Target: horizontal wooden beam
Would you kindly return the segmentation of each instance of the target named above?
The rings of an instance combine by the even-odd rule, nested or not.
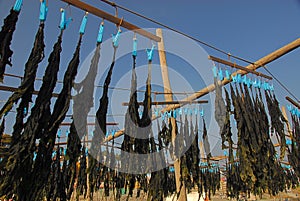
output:
[[[108,13],[90,5],[81,1],[77,0],[60,0],[67,3],[80,9],[95,15],[99,17],[109,21],[117,25],[121,25],[120,26],[139,34],[156,42],[160,42],[161,40],[161,38],[134,25],[120,18],[114,16]]]
[[[119,123],[113,122],[107,122],[106,125],[111,126],[115,126],[119,125]],[[64,122],[59,125],[61,126],[70,126],[71,124],[71,122]],[[87,123],[87,126],[95,126],[95,123],[94,122],[91,122]]]
[[[0,91],[3,91],[14,92],[19,89],[15,87],[5,86],[1,85],[0,87]],[[54,94],[53,92],[52,97],[56,97],[57,98],[59,94],[55,93]],[[34,96],[35,95],[38,95],[39,91],[33,91]]]
[[[223,64],[231,67],[234,68],[245,71],[249,73],[255,74],[255,75],[266,78],[267,79],[272,80],[273,78],[267,75],[261,73],[254,70],[249,69],[244,67],[228,61],[212,56],[210,56],[207,58],[218,63],[222,63]]]
[[[201,100],[199,101],[189,101],[191,102],[183,101],[157,101],[151,102],[151,105],[164,105],[179,104],[204,104],[209,102],[206,100]],[[129,103],[125,102],[124,103],[123,101],[122,106],[129,106]],[[138,102],[139,105],[143,105],[143,102]]]
[[[300,105],[295,101],[291,98],[287,96],[286,95],[286,100],[287,100],[292,104],[299,109],[300,109]]]
[[[285,46],[280,48],[273,52],[258,60],[253,64],[248,65],[246,68],[254,71],[259,68],[283,56],[292,51],[300,46],[300,38],[298,38]],[[210,84],[212,85],[207,86],[184,99],[181,101],[192,101],[200,98],[206,95],[215,90],[215,84]],[[161,113],[167,112],[181,107],[183,106],[179,104],[175,104],[164,108]],[[248,74],[248,72],[243,70],[238,70],[231,75],[235,75],[239,74],[243,75]],[[227,80],[219,81],[218,84],[222,86],[225,85],[233,81],[229,80],[225,79]],[[123,135],[124,131],[124,129],[123,129],[119,131],[114,135],[114,138],[116,138]],[[113,137],[112,136],[108,136],[106,140],[109,141],[113,139]],[[151,119],[155,119],[160,117],[155,116]]]

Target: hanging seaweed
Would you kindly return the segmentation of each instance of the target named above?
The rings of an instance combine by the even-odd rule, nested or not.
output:
[[[5,118],[3,118],[0,126],[0,142],[1,142],[3,134],[4,134],[5,128]]]
[[[67,191],[67,198],[70,199],[73,191],[76,174],[76,161],[80,154],[81,144],[81,140],[85,133],[86,133],[87,117],[90,110],[93,105],[93,101],[94,85],[98,69],[98,65],[100,57],[100,52],[101,44],[99,41],[96,46],[96,49],[93,56],[88,73],[84,79],[80,84],[75,84],[74,88],[75,88],[78,93],[73,98],[73,116],[73,120],[70,127],[70,132],[68,136],[67,143],[67,152],[66,150],[67,155],[66,159],[68,162],[67,181],[66,185],[68,190]],[[89,185],[91,184],[90,188],[94,189],[96,183],[96,179],[97,178],[93,177]],[[96,176],[96,172],[92,174]]]
[[[295,115],[292,114],[291,116],[292,122],[292,134],[291,143],[291,147],[290,151],[288,155],[288,159],[291,165],[291,166],[295,172],[295,174],[299,179],[300,177],[300,164],[299,160],[300,156],[300,134],[299,136],[300,131],[300,127],[299,118]]]
[[[131,153],[135,152],[133,148],[134,142],[135,139],[132,137],[137,135],[137,129],[139,121],[139,117],[138,108],[139,108],[137,100],[137,85],[135,68],[136,62],[136,56],[133,55],[132,77],[131,82],[131,89],[129,105],[126,112],[125,117],[125,126],[124,139],[121,146],[122,151],[121,156],[121,161],[122,169],[126,171],[127,173],[130,169],[133,161],[129,158],[129,155],[122,153],[124,152]],[[129,182],[130,183],[134,182],[136,180],[134,180],[132,175],[126,174],[126,178],[125,183]],[[132,191],[131,186],[132,188],[132,184],[131,184],[129,189],[130,193]]]
[[[89,174],[90,184],[89,184],[91,189],[95,185],[95,181],[92,179],[97,177],[95,169],[97,165],[97,156],[99,155],[101,148],[101,142],[103,142],[104,136],[106,133],[106,118],[108,107],[108,90],[111,80],[111,78],[113,70],[115,63],[115,58],[116,54],[117,46],[114,46],[113,58],[107,75],[105,79],[102,95],[100,102],[99,107],[96,113],[96,118],[97,122],[95,126],[95,129],[90,149],[89,160],[89,171],[88,169]],[[92,195],[87,195],[92,197],[93,193],[91,190]],[[100,158],[101,160],[101,156],[100,154]]]
[[[222,149],[224,149],[226,148],[225,144],[226,138],[226,131],[227,127],[226,123],[227,118],[226,112],[226,108],[222,95],[222,89],[221,85],[219,85],[217,78],[214,78],[214,82],[216,95],[215,98],[215,111],[214,113],[215,119],[219,126],[220,130],[220,132],[219,130],[222,140]]]
[[[199,189],[200,183],[199,185],[200,179],[199,181],[200,176],[199,172],[200,154],[200,150],[198,144],[199,144],[198,127],[198,118],[196,115],[195,126],[193,133],[194,136],[193,141],[191,145],[192,155],[192,166],[191,171],[194,185],[196,183]]]
[[[54,159],[52,162],[52,164],[49,179],[49,186],[47,190],[47,199],[50,200],[55,200],[59,199],[62,201],[66,201],[65,185],[61,168],[61,150],[59,146],[57,146],[56,154]]]
[[[34,90],[34,83],[38,66],[39,63],[43,60],[44,56],[44,46],[45,48],[44,39],[44,22],[41,22],[38,30],[36,34],[34,44],[31,51],[30,55],[25,65],[24,76],[20,85],[16,91],[9,97],[7,101],[2,108],[0,112],[0,118],[9,111],[10,111],[14,103],[17,103],[19,99],[23,99],[22,100],[18,107],[17,112],[16,122],[14,127],[16,127],[15,131],[23,128],[23,119],[25,115],[27,110],[28,110],[29,102],[31,102],[32,94]],[[20,132],[14,132],[13,135],[13,139],[16,140],[20,137],[16,135]]]
[[[271,126],[272,132],[276,132],[277,136],[278,134],[280,138],[280,146],[281,144],[280,153],[280,159],[282,160],[284,158],[286,149],[287,148],[284,129],[284,124],[286,121],[279,107],[279,103],[277,99],[276,98],[275,94],[271,95],[269,92],[265,91],[265,95],[269,112],[271,119]]]
[[[86,198],[87,194],[87,176],[86,172],[87,166],[86,156],[87,158],[86,152],[86,148],[84,145],[82,148],[80,160],[80,167],[78,175],[77,184],[77,188],[76,192],[77,192],[76,198],[79,199],[79,196],[82,195],[83,195],[84,199]]]
[[[23,200],[28,194],[34,192],[31,185],[27,185],[26,182],[30,179],[27,179],[29,171],[31,172],[33,153],[35,150],[35,140],[40,137],[42,132],[42,128],[44,128],[50,117],[50,102],[52,95],[53,90],[55,86],[57,79],[57,74],[59,67],[60,57],[62,38],[63,31],[61,31],[57,41],[54,46],[52,52],[49,57],[48,61],[48,65],[46,69],[44,78],[43,79],[43,83],[41,87],[38,95],[36,99],[35,104],[31,111],[31,115],[28,117],[27,121],[24,126],[20,139],[12,145],[9,149],[9,155],[1,162],[5,167],[4,171],[6,172],[6,175],[0,179],[1,180],[0,191],[1,195],[10,195],[14,192],[18,197],[18,199]],[[11,181],[15,181],[12,184]]]
[[[55,103],[53,111],[50,116],[49,120],[44,128],[43,134],[40,139],[38,149],[39,150],[33,170],[33,175],[39,176],[32,182],[38,186],[36,191],[37,193],[34,197],[32,192],[32,196],[31,200],[37,199],[42,196],[42,190],[47,180],[48,175],[50,170],[51,158],[51,154],[55,144],[56,134],[58,130],[60,125],[65,118],[66,114],[69,109],[70,102],[71,96],[71,90],[73,86],[75,77],[77,75],[77,71],[79,64],[79,58],[82,35],[80,35],[73,57],[69,63],[63,79],[63,86],[61,90]]]
[[[3,82],[3,78],[6,66],[7,65],[12,66],[11,61],[11,59],[13,52],[10,48],[10,45],[12,40],[13,34],[16,28],[16,25],[20,11],[13,8],[12,8],[9,15],[4,19],[4,23],[0,32],[0,82]]]
[[[207,131],[205,120],[203,117],[203,133],[202,137],[204,148],[205,153],[206,155],[207,163],[209,164],[210,159],[212,156],[211,154],[209,141]]]

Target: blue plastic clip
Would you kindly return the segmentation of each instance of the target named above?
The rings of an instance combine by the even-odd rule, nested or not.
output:
[[[214,77],[215,78],[217,78],[217,67],[215,65],[212,69]]]
[[[142,118],[143,112],[141,110],[139,113],[140,118]]]
[[[241,74],[238,74],[237,77],[237,83],[242,83],[242,78]]]
[[[66,132],[66,138],[68,138],[68,136],[70,133],[70,131],[68,129]]]
[[[53,159],[56,155],[56,151],[53,151],[52,153],[52,157]]]
[[[133,49],[132,54],[133,56],[137,56],[137,39],[138,38],[134,37],[133,42]]]
[[[247,83],[247,87],[250,88],[251,87],[253,83],[251,79],[252,78],[248,78]]]
[[[291,105],[287,105],[288,111],[291,112],[292,110],[292,106]]]
[[[245,74],[242,78],[242,83],[246,85],[247,85],[247,76]]]
[[[273,92],[274,90],[274,85],[272,84],[270,85],[269,86],[269,90]]]
[[[66,20],[66,14],[64,9],[61,9],[61,19],[60,26],[59,26],[61,30],[65,30],[70,22],[72,21],[72,18],[68,18],[70,19]]]
[[[27,114],[27,108],[25,106],[23,113],[26,117]]]
[[[20,11],[22,6],[23,0],[16,0],[16,1],[13,8],[14,11],[19,12]]]
[[[112,130],[111,134],[114,138],[114,136],[116,132],[116,130]]]
[[[224,152],[224,156],[228,156],[228,153],[225,149]]]
[[[204,111],[205,110],[201,109],[200,114],[201,117],[204,117]]]
[[[82,20],[79,32],[80,34],[84,34],[85,32],[85,30],[87,22],[87,18],[88,12],[86,12]]]
[[[154,108],[154,113],[157,118],[159,115],[159,109],[158,108]]]
[[[94,131],[91,131],[90,134],[91,137],[95,136],[94,135]]]
[[[117,33],[118,34],[113,35],[115,34],[112,35],[113,41],[113,45],[116,49],[117,48],[119,44],[119,40],[121,32],[121,29],[119,29]]]
[[[34,152],[33,161],[35,161],[37,156],[37,154],[38,153]]]
[[[172,116],[172,111],[168,111],[170,112],[167,112],[168,118],[171,118]]]
[[[97,41],[99,43],[101,43],[103,39],[104,25],[103,21],[100,25],[98,34]]]
[[[109,135],[109,131],[106,131],[106,137],[110,136]]]
[[[45,0],[43,0],[42,2],[41,0],[40,9],[40,15],[39,17],[40,21],[46,21],[47,14],[48,12],[48,8]]]
[[[68,149],[64,148],[64,156],[68,155],[67,154],[67,150]]]
[[[264,90],[268,91],[270,89],[269,84],[268,82],[264,82],[263,85]]]
[[[223,81],[224,79],[223,73],[222,69],[219,69],[218,76],[219,74],[219,80]]]
[[[162,115],[162,120],[166,120],[165,119],[167,116],[167,112],[164,112]]]
[[[60,128],[57,133],[58,140],[59,139],[61,138],[61,134],[62,132]]]
[[[153,58],[153,53],[155,46],[156,45],[152,45],[152,47],[149,51],[149,49],[146,49],[148,61],[151,62]]]
[[[173,116],[176,120],[177,116],[177,110],[173,110]]]
[[[287,145],[292,145],[292,141],[289,139],[287,139],[286,142]]]
[[[88,150],[87,146],[85,151],[86,155],[88,155]]]
[[[229,80],[230,80],[231,74],[227,69],[225,72],[226,79]]]
[[[184,113],[182,113],[182,108],[180,108],[178,112],[180,116]]]
[[[232,76],[232,79],[233,83],[237,83],[237,76]]]
[[[188,108],[184,108],[184,114],[187,115],[188,113]]]

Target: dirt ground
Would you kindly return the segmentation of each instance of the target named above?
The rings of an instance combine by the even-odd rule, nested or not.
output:
[[[261,198],[263,199],[255,198],[255,196],[250,196],[252,197],[246,200],[251,201],[257,200],[272,201],[300,201],[300,188],[297,189],[293,190],[292,190],[285,193],[281,193],[275,197],[271,197],[271,196],[266,194]],[[114,197],[112,195],[112,191],[110,197],[104,197],[103,190],[100,190],[100,191],[94,194],[94,201],[115,201]],[[147,195],[142,192],[141,191],[141,195],[138,199],[136,196],[136,191],[135,189],[133,197],[129,197],[127,201],[143,201],[147,200]],[[217,192],[217,194],[210,199],[213,201],[227,201],[231,199],[226,198],[221,192]],[[193,192],[187,195],[188,201],[198,201],[198,197],[199,197],[197,192]],[[127,195],[122,195],[120,201],[126,201],[127,199]],[[165,199],[165,201],[172,201],[173,197],[174,196],[170,196]],[[85,201],[82,196],[80,200],[81,201]],[[200,201],[204,200],[205,199],[201,198]],[[175,198],[174,201],[176,200]]]

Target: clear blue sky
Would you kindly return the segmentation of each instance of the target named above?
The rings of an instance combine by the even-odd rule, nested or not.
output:
[[[299,21],[300,17],[300,0],[253,0],[249,1],[241,0],[190,0],[186,1],[172,0],[157,0],[145,1],[131,0],[125,1],[117,0],[116,3],[147,16],[213,45],[234,55],[253,61],[258,59],[298,38],[300,31]],[[25,63],[32,47],[33,39],[38,27],[39,1],[25,0],[23,6],[12,42],[13,58],[13,68],[7,67],[6,72],[22,75]],[[300,98],[299,82],[300,72],[299,60],[300,48],[268,65],[269,70],[289,88],[296,96]],[[48,56],[59,33],[58,26],[60,18],[59,9],[67,5],[58,0],[49,0],[49,11],[45,31],[46,56],[38,72],[38,77],[42,77]],[[73,53],[78,37],[80,22],[84,12],[71,6],[71,11],[74,21],[66,31],[63,40],[62,63],[59,77],[61,81],[65,68]],[[88,56],[94,48],[100,19],[90,15],[82,47],[81,56],[82,60]],[[158,28],[158,26],[135,16],[119,10],[119,16],[141,27],[150,28]],[[0,0],[0,13],[1,25],[15,1],[9,0]],[[115,10],[98,0],[88,0],[86,2],[113,14]],[[283,98],[289,94],[274,82],[276,92],[282,105],[288,104]],[[115,29],[114,25],[107,22],[104,39],[108,39]],[[190,72],[186,72],[177,67],[179,73],[186,77],[190,76],[194,83],[199,82]],[[18,86],[19,82],[15,79],[7,78],[4,85]],[[226,58],[208,47],[202,46],[210,54]],[[131,67],[127,62],[132,60],[124,58],[120,65],[125,65],[128,71]],[[123,73],[122,69],[116,71],[112,82],[115,83],[118,75]],[[5,99],[9,93],[1,92],[0,99]],[[194,84],[193,89],[200,89],[204,86]],[[171,55],[168,60],[169,64],[175,64]],[[238,63],[245,66],[245,63]],[[267,73],[262,69],[261,72]],[[183,65],[184,61],[179,63]],[[155,61],[157,62],[157,55]]]

